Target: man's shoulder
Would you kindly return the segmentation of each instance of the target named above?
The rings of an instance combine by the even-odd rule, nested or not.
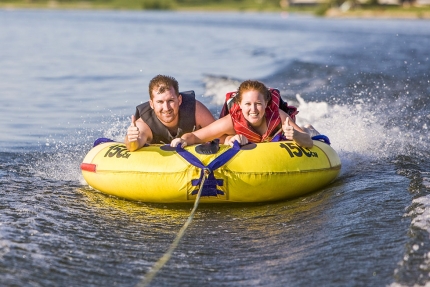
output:
[[[151,114],[152,110],[150,106],[149,102],[145,102],[141,104],[140,103],[137,107],[136,105],[136,110],[135,115],[136,119],[142,118],[143,120],[147,120],[152,116]]]
[[[141,109],[145,108],[146,107],[150,106],[149,101],[142,103],[136,106],[136,108]]]
[[[209,111],[209,110],[203,103],[198,100],[195,101],[196,105],[195,104],[196,108],[196,112],[202,112]]]
[[[210,111],[204,104],[197,100],[196,101],[196,106],[195,104],[196,109],[195,111],[196,125],[200,127],[204,127],[215,121],[215,119],[213,115]]]

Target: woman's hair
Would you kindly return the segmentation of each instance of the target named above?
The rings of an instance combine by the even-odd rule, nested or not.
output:
[[[161,94],[172,87],[173,87],[175,91],[177,96],[179,96],[179,87],[178,82],[175,78],[171,76],[161,75],[157,75],[150,81],[149,86],[149,93],[151,101],[153,98],[153,93],[152,95],[153,90],[156,90],[158,94]]]
[[[240,84],[235,100],[237,103],[241,103],[243,93],[254,90],[257,91],[264,96],[266,103],[270,100],[271,96],[270,91],[263,83],[255,80],[246,80]]]

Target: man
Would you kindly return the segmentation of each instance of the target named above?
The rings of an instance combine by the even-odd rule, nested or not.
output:
[[[175,138],[179,137],[185,133],[188,133],[206,126],[215,121],[210,111],[200,102],[196,100],[193,91],[179,93],[178,83],[174,77],[162,75],[158,75],[149,82],[149,90],[150,100],[136,107],[136,111],[135,115],[131,117],[131,124],[127,131],[125,142],[127,149],[132,152],[142,147],[147,143],[160,144],[158,143],[169,144]]]

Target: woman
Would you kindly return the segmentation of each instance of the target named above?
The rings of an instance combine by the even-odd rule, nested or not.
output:
[[[282,132],[287,140],[294,140],[298,145],[309,148],[313,147],[313,142],[310,136],[297,126],[285,112],[279,109],[279,97],[271,97],[269,90],[264,84],[258,81],[250,80],[242,82],[234,99],[234,103],[230,110],[229,114],[205,127],[194,132],[185,134],[180,138],[176,138],[171,142],[171,146],[175,147],[180,144],[183,147],[190,145],[206,142],[227,135],[224,143],[232,146],[234,141],[238,141],[240,145],[244,145],[250,142],[254,143],[271,141],[273,137]]]

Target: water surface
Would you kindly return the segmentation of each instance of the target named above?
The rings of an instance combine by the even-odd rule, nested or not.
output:
[[[0,269],[2,286],[134,286],[140,282],[151,267],[164,253],[190,214],[192,205],[146,204],[107,196],[89,188],[80,174],[79,165],[95,139],[103,136],[121,141],[136,105],[147,100],[147,84],[155,74],[169,74],[179,79],[181,90],[195,90],[199,99],[209,106],[214,115],[218,115],[225,92],[234,90],[243,79],[257,79],[281,90],[281,96],[300,109],[299,124],[311,123],[330,139],[342,160],[342,172],[338,179],[322,190],[294,200],[250,205],[200,205],[192,223],[171,259],[155,278],[151,286],[423,286],[430,283],[430,221],[430,166],[429,153],[430,99],[430,21],[327,19],[291,15],[247,13],[124,12],[0,10],[0,95],[0,212]]]

